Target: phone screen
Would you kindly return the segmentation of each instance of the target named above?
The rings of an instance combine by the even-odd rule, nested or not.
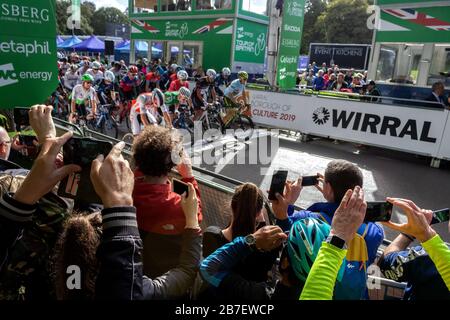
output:
[[[276,196],[275,195],[276,193],[283,194],[284,189],[288,173],[288,171],[286,170],[280,170],[275,172],[272,178],[271,184],[268,197],[269,200],[276,200]]]
[[[35,139],[37,143],[37,139],[36,136],[24,135],[19,135],[19,140],[21,144],[31,147],[36,145],[34,145],[34,141]]]
[[[302,178],[302,186],[315,186],[317,184],[318,180],[318,176],[305,176],[303,177]]]
[[[189,188],[187,184],[179,180],[175,179],[173,179],[173,191],[181,196],[185,191],[187,196],[189,192]]]
[[[83,168],[81,172],[73,173],[61,181],[58,191],[59,196],[75,199],[79,202],[85,204],[89,204],[93,203],[100,204],[101,200],[96,193],[90,179],[90,171],[92,162],[99,154],[103,154],[106,157],[112,149],[112,142],[97,140],[89,138],[71,138],[63,147],[64,164],[76,164]]]
[[[447,209],[444,209],[433,211],[433,217],[431,223],[432,224],[434,224],[449,221],[450,217],[449,218],[450,213],[450,209],[449,208],[445,208]]]
[[[387,202],[367,202],[367,208],[365,217],[364,221],[367,222],[386,221],[390,221],[391,219],[392,214],[393,210],[393,206],[391,203]]]
[[[29,117],[29,108],[14,108],[14,122],[16,126],[16,131],[20,131],[24,129],[25,128],[30,126]]]

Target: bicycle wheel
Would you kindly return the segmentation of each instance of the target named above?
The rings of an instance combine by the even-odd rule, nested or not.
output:
[[[241,114],[239,114],[227,127],[234,130],[234,138],[240,141],[249,141],[253,135],[254,131],[254,124],[251,118],[245,115]]]
[[[104,134],[117,139],[118,138],[118,134],[119,132],[117,123],[110,117],[109,116],[106,120],[102,121],[101,127],[100,128],[100,132]]]
[[[205,132],[204,131],[204,135],[207,130],[211,130],[209,134],[207,134],[207,141],[210,142],[220,139],[225,132],[225,130],[222,122],[219,116],[212,114],[208,116],[209,126],[209,128],[205,118],[204,122],[203,120],[203,128]]]
[[[132,145],[134,140],[134,135],[132,133],[128,133],[123,136],[122,141],[123,141],[128,144],[131,145]]]

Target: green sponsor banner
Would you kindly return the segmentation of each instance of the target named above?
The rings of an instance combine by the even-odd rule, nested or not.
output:
[[[402,9],[400,8],[381,11],[380,17],[382,21],[382,25],[389,26],[376,32],[376,42],[401,42],[436,43],[450,43],[450,6],[447,7],[431,7]]]
[[[0,108],[11,108],[17,106],[30,106],[37,103],[43,103],[57,87],[58,79],[56,44],[55,0],[2,0],[0,7]]]
[[[236,61],[252,63],[264,64],[265,54],[267,41],[266,43],[267,35],[267,25],[265,25],[240,19],[237,21],[237,25],[235,37],[235,51],[234,60]]]
[[[277,78],[278,86],[282,89],[289,89],[295,87],[296,83],[296,74],[303,27],[305,0],[285,0],[283,7],[283,18],[281,28],[280,47],[279,45]]]

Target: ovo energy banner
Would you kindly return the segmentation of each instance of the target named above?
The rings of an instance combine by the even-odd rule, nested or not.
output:
[[[57,87],[58,79],[56,44],[55,0],[2,0],[0,4],[0,108],[4,109],[19,106],[27,107],[37,103],[43,103]]]
[[[296,83],[296,79],[295,79],[300,48],[303,27],[305,0],[285,0],[283,7],[283,15],[280,36],[281,34],[279,48],[277,69],[277,78],[278,84],[281,89],[289,89],[295,87]]]

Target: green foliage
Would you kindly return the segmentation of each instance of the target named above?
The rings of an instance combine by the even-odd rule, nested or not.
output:
[[[323,0],[307,0],[305,10],[304,25],[301,46],[301,53],[306,55],[309,51],[309,46],[311,42],[321,42],[325,41],[325,33],[323,29],[316,28],[317,18],[326,10],[326,2]]]
[[[105,35],[106,27],[106,23],[117,23],[124,24],[128,23],[128,17],[115,7],[104,7],[97,9],[94,2],[85,1],[81,5],[81,30],[75,30],[75,35]],[[67,12],[71,2],[67,0],[56,0],[56,7],[57,31],[58,34],[71,34],[73,30],[67,29],[67,20],[69,16]]]
[[[329,2],[326,9],[318,18],[314,29],[323,30],[325,35],[324,42],[333,43],[371,43],[373,31],[368,29],[366,24],[369,16],[367,12],[368,2],[367,0],[334,0]]]

